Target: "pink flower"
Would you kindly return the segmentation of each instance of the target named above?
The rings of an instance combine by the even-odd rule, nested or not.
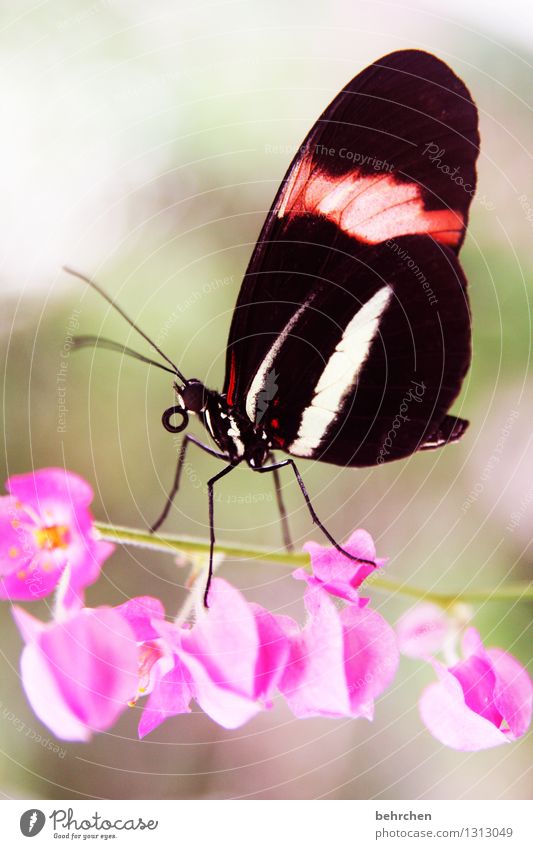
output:
[[[405,655],[415,658],[426,658],[441,650],[447,638],[452,632],[452,622],[442,608],[435,604],[427,602],[416,606],[407,611],[397,622],[396,629],[400,651]]]
[[[190,629],[182,628],[178,630],[168,625],[160,631],[172,643],[177,657],[187,672],[180,671],[179,675],[188,676],[195,699],[206,714],[222,726],[229,729],[237,728],[249,720],[260,711],[272,707],[272,698],[282,674],[288,654],[288,641],[276,617],[256,604],[249,604],[238,590],[222,579],[216,577],[211,584],[208,611],[200,607],[194,626]]]
[[[474,628],[468,628],[463,638],[462,645],[464,659],[448,668],[436,661],[432,661],[440,681],[430,685],[422,694],[419,705],[422,719],[429,730],[442,744],[463,751],[474,751],[499,745],[516,739],[524,734],[530,724],[532,709],[533,685],[527,672],[515,658],[498,648],[485,649],[478,633]]]
[[[284,668],[288,653],[288,640],[276,618],[258,605],[248,603],[239,591],[222,579],[215,578],[210,589],[210,608],[206,610],[200,606],[194,626],[181,626],[165,621],[162,605],[156,598],[138,598],[116,608],[134,631],[139,650],[139,682],[136,697],[148,696],[139,725],[139,736],[143,737],[170,716],[190,712],[190,703],[193,698],[214,721],[226,728],[237,728],[263,709],[272,707],[272,698]]]
[[[93,498],[92,488],[77,475],[59,468],[48,468],[24,475],[10,477],[6,484],[10,496],[0,497],[0,598],[31,600],[42,598],[54,590],[67,563],[71,568],[70,591],[79,595],[83,589],[98,578],[102,562],[112,553],[114,546],[96,538],[88,506]]]
[[[361,559],[371,561],[374,565],[354,562],[333,547],[324,547],[314,542],[309,542],[304,545],[304,550],[310,553],[312,569],[311,575],[304,569],[298,569],[293,572],[293,576],[297,579],[304,580],[311,586],[321,586],[330,593],[347,601],[357,603],[359,599],[357,590],[369,575],[386,563],[386,559],[376,558],[376,552],[373,540],[369,533],[362,529],[355,531],[343,546],[349,553]]]
[[[103,731],[112,726],[136,691],[138,676],[138,651],[133,630],[121,615],[111,608],[83,609],[63,621],[44,624],[20,608],[14,607],[13,614],[17,625],[26,643],[21,659],[22,682],[28,699],[36,715],[59,739],[86,742],[94,731]]]
[[[137,691],[133,703],[142,696],[148,696],[139,723],[138,732],[141,739],[153,730],[166,719],[177,714],[190,712],[190,703],[193,696],[192,682],[187,670],[172,650],[173,634],[170,643],[159,633],[172,632],[173,626],[165,622],[163,605],[158,599],[150,597],[137,597],[115,608],[116,612],[123,616],[133,630],[138,647],[138,678]]]
[[[399,654],[394,631],[382,617],[363,602],[347,605],[340,613],[325,591],[318,587],[310,587],[305,594],[305,602],[310,619],[302,632],[291,619],[285,618],[283,622],[285,630],[291,641],[291,652],[279,687],[296,717],[305,717],[318,715],[336,717],[345,716],[373,718],[374,700],[393,680],[398,666]]]

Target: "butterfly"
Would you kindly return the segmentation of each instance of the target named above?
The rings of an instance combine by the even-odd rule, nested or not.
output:
[[[375,466],[452,443],[461,438],[469,422],[447,413],[461,386],[471,360],[471,322],[466,279],[458,260],[476,182],[475,165],[479,150],[477,110],[465,85],[443,61],[420,50],[401,50],[383,57],[362,71],[337,95],[312,127],[289,167],[266,218],[242,282],[229,333],[224,386],[221,392],[206,388],[200,379],[189,379],[102,289],[83,275],[74,272],[100,292],[165,359],[165,366],[109,340],[81,336],[76,344],[114,348],[175,374],[176,403],[162,414],[163,427],[174,434],[183,431],[194,414],[207,431],[216,448],[185,434],[171,492],[153,531],[165,520],[178,489],[187,447],[192,443],[226,464],[209,482],[210,565],[204,600],[207,606],[214,550],[214,488],[218,481],[243,462],[258,473],[273,472],[285,544],[291,546],[287,517],[281,493],[279,471],[288,466],[294,473],[312,518],[334,546],[351,558],[318,519],[294,458],[304,458],[345,467]]]

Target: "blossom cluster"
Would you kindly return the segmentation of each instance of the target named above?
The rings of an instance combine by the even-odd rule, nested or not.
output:
[[[394,681],[401,653],[424,660],[433,668],[438,679],[423,692],[419,702],[421,718],[431,733],[444,744],[460,750],[477,750],[513,740],[525,732],[531,719],[532,683],[519,661],[498,648],[485,648],[475,628],[458,628],[456,620],[436,606],[424,604],[404,615],[395,630],[360,592],[363,582],[386,561],[377,557],[373,540],[365,530],[357,530],[344,546],[358,561],[312,542],[306,545],[312,569],[295,569],[293,577],[304,582],[305,624],[249,601],[229,582],[216,576],[211,585],[208,610],[198,603],[192,620],[167,617],[161,600],[146,595],[115,606],[85,607],[84,589],[95,581],[114,546],[99,539],[89,509],[93,493],[86,481],[63,469],[47,469],[8,479],[8,495],[0,499],[0,597],[13,601],[31,601],[57,591],[51,621],[44,623],[20,606],[13,606],[13,616],[25,644],[21,658],[21,678],[28,699],[39,719],[61,740],[87,741],[93,733],[109,729],[129,706],[143,704],[138,729],[141,739],[169,717],[190,712],[193,702],[223,728],[238,728],[282,697],[297,718],[317,716],[373,719],[375,699]],[[462,657],[453,653],[461,635]]]

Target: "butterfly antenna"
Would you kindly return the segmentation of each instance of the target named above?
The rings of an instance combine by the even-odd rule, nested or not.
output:
[[[82,335],[80,336],[75,336],[73,340],[73,350],[78,350],[82,348],[89,347],[103,349],[121,353],[143,362],[154,366],[172,374],[176,374],[174,370],[122,344],[106,338],[92,335]]]
[[[102,296],[124,319],[132,328],[136,330],[163,359],[172,366],[172,370],[183,383],[188,383],[186,379],[178,368],[173,362],[158,346],[148,335],[141,330],[138,326],[116,302],[100,286],[87,276],[78,271],[67,266],[63,266],[63,270],[67,273],[78,278],[87,284]]]

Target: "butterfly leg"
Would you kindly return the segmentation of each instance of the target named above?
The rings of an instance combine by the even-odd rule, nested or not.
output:
[[[274,485],[277,503],[281,521],[284,546],[287,551],[292,551],[294,548],[290,532],[286,508],[284,502],[279,474],[279,470],[276,466],[273,470]],[[274,460],[273,454],[269,454],[270,459]]]
[[[261,473],[270,472],[274,472],[284,467],[291,466],[307,506],[310,515],[314,524],[316,524],[335,548],[351,560],[370,565],[375,566],[375,562],[354,556],[344,549],[334,538],[322,523],[316,513],[300,473],[293,459],[288,459],[260,468],[255,468],[253,470]]]
[[[188,445],[192,443],[207,453],[221,460],[227,460],[226,456],[216,451],[195,438],[193,435],[186,434],[182,442],[179,453],[174,480],[171,490],[167,498],[163,511],[154,523],[150,527],[150,533],[155,533],[163,523],[167,517],[179,487],[182,469],[184,463]]]
[[[234,463],[227,466],[207,482],[208,494],[210,538],[209,567],[203,599],[204,607],[208,608],[208,596],[213,574],[213,561],[215,541],[214,518],[214,487],[215,483],[235,468],[238,463]]]

